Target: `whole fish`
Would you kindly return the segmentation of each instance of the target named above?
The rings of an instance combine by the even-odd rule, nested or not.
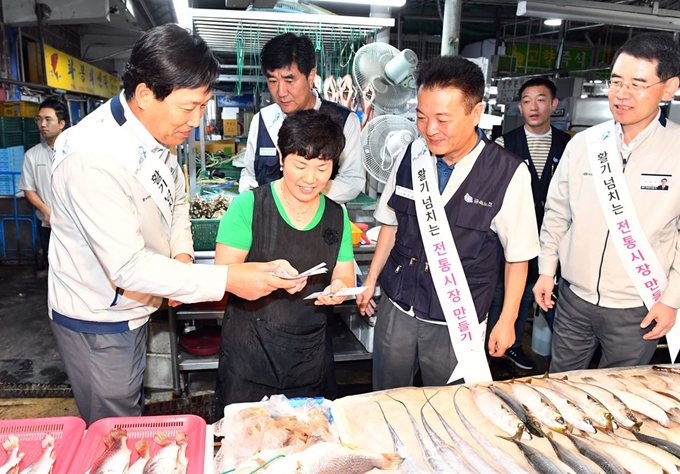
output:
[[[566,430],[567,426],[563,417],[552,402],[540,392],[534,389],[528,384],[520,382],[515,382],[508,385],[517,399],[544,425],[555,431],[562,432]]]
[[[416,421],[413,417],[404,403],[392,397],[388,394],[386,394],[389,398],[401,404],[405,408],[413,427],[419,445],[427,463],[437,473],[448,473],[448,467],[445,461],[439,453],[431,440],[425,437]]]
[[[129,467],[131,452],[127,446],[127,432],[124,430],[117,429],[111,431],[102,438],[107,448],[93,464],[87,472],[93,474],[126,473]]]
[[[642,433],[638,431],[632,431],[633,435],[640,441],[656,446],[667,451],[677,457],[680,457],[680,446],[670,441],[652,436],[647,435]]]
[[[506,391],[494,385],[489,385],[489,389],[505,403],[517,416],[524,424],[526,429],[533,435],[540,437],[544,437],[539,421],[535,419],[533,415],[531,415],[519,401]]]
[[[597,474],[597,471],[588,464],[589,461],[582,455],[574,452],[564,447],[554,439],[552,433],[547,432],[546,436],[558,457],[562,462],[574,470],[576,474]]]
[[[650,432],[649,435],[658,437],[662,439],[666,439],[671,442],[680,446],[680,434],[670,429],[660,426],[653,426],[649,423],[645,425],[649,428],[652,427],[654,432]]]
[[[384,418],[394,444],[396,453],[404,459],[401,466],[402,471],[406,474],[426,474],[430,471],[423,467],[414,460],[412,458],[406,447],[399,437],[398,435],[389,422],[379,402],[375,402],[377,403]]]
[[[619,463],[624,466],[626,470],[633,474],[668,474],[661,465],[654,460],[636,451],[617,444],[592,438],[588,438],[589,441],[604,451],[616,458]]]
[[[626,438],[614,434],[614,440],[619,444],[642,454],[652,459],[662,466],[666,471],[675,473],[680,472],[680,458],[659,447],[643,442]]]
[[[186,447],[189,440],[185,432],[179,432],[174,439],[168,437],[167,434],[159,430],[154,437],[154,441],[162,447],[160,451],[148,461],[144,467],[143,474],[178,474],[185,473],[188,462],[186,455]]]
[[[628,474],[626,470],[617,460],[607,453],[596,447],[584,439],[583,439],[566,432],[563,434],[570,439],[580,453],[595,463],[607,474]]]
[[[567,425],[587,432],[593,434],[597,432],[591,421],[582,409],[573,402],[561,394],[551,389],[538,385],[533,385],[533,388],[539,392],[554,404],[554,405],[563,417]]]
[[[135,463],[131,465],[127,473],[128,474],[143,474],[143,471],[150,458],[150,452],[149,448],[148,443],[145,439],[141,439],[135,444],[135,448],[139,456]]]
[[[531,439],[531,435],[525,431],[525,425],[503,401],[486,388],[473,387],[469,388],[472,392],[475,403],[481,412],[499,428],[514,438],[519,439],[523,437]]]
[[[46,434],[41,444],[43,450],[41,456],[29,466],[27,468],[20,470],[21,474],[50,474],[52,471],[53,465],[55,461],[54,444],[54,437],[50,434]]]
[[[518,447],[529,463],[533,467],[541,474],[563,474],[565,473],[555,462],[542,452],[532,447],[513,438],[501,437],[502,438],[515,443]]]
[[[453,428],[446,421],[436,409],[430,400],[435,396],[428,398],[428,402],[438,417],[445,430],[449,435],[455,445],[470,465],[475,467],[480,473],[495,472],[499,472],[499,470],[496,466],[492,466],[477,450],[465,440],[457,434]]]
[[[454,407],[460,419],[468,431],[487,454],[499,464],[507,474],[529,474],[529,472],[512,457],[499,448],[478,431],[467,419],[459,407],[456,401],[456,397],[460,388],[458,388],[454,394],[453,399]]]
[[[613,377],[624,385],[628,391],[648,400],[661,408],[677,421],[680,419],[680,403],[673,399],[649,389],[639,382],[634,380],[611,376],[609,377]]]
[[[568,384],[560,380],[548,378],[547,381],[552,389],[570,400],[575,404],[580,407],[591,421],[593,425],[606,431],[611,431],[613,427],[613,417],[609,410],[596,399],[588,393],[577,387]]]
[[[604,378],[609,380],[595,379],[591,377],[583,377],[582,380],[587,383],[600,386],[610,391],[616,396],[629,408],[634,411],[642,414],[649,418],[654,420],[661,425],[665,427],[670,427],[670,420],[667,414],[662,408],[651,401],[641,396],[626,390],[626,386],[619,381],[608,377]],[[623,387],[619,390],[617,386]]]
[[[24,455],[24,453],[19,453],[19,440],[17,436],[11,433],[6,440],[2,444],[3,449],[7,452],[7,459],[4,464],[0,468],[0,474],[11,474],[18,473],[18,466]]]
[[[464,459],[435,432],[426,420],[423,409],[429,403],[429,398],[426,397],[426,402],[421,408],[420,412],[421,416],[421,420],[426,431],[440,455],[450,469],[453,469],[455,473],[472,474],[477,474],[476,470],[468,466]]]
[[[641,383],[646,387],[658,393],[662,394],[675,400],[680,402],[680,392],[673,391],[664,380],[654,374],[650,375],[638,375],[632,376],[633,379]]]
[[[660,366],[654,365],[653,367],[652,365],[652,369],[656,371],[668,373],[673,374],[680,375],[680,369],[678,369],[674,367]]]
[[[574,381],[566,381],[566,383],[579,388],[589,393],[607,408],[618,425],[630,430],[633,429],[639,429],[640,424],[630,409],[615,395],[610,391],[598,386]]]
[[[363,451],[354,450],[336,443],[328,442],[322,442],[313,445],[304,450],[289,457],[283,458],[279,461],[272,463],[270,469],[262,469],[263,472],[275,474],[336,474],[340,473],[347,474],[363,474],[373,469],[390,470],[397,470],[403,462],[402,458],[396,454],[379,454]]]

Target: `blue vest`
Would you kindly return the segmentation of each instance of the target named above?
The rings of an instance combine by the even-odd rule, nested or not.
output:
[[[536,216],[539,229],[543,219],[545,202],[550,182],[567,144],[571,138],[570,135],[552,126],[552,140],[551,145],[545,165],[539,180],[537,171],[529,152],[526,134],[523,126],[510,131],[503,135],[505,149],[513,153],[527,162],[531,176],[532,191],[535,205]]]
[[[282,172],[280,169],[279,158],[277,154],[273,156],[262,156],[259,151],[263,148],[273,149],[277,147],[272,139],[267,129],[261,114],[260,115],[254,164],[255,176],[259,186],[267,184],[282,177]],[[334,116],[344,129],[344,125],[352,110],[335,103],[321,99],[321,106],[319,111]],[[334,179],[337,174],[337,165],[334,165],[330,179]]]
[[[497,235],[490,228],[491,222],[502,206],[507,188],[521,160],[498,146],[485,140],[486,144],[469,174],[444,208],[447,216],[480,322],[484,320],[491,304],[503,251]],[[415,202],[394,193],[387,204],[395,211],[398,223],[396,240],[380,277],[381,290],[406,311],[411,307],[420,319],[444,321],[445,317],[434,289],[418,225]],[[396,174],[396,185],[412,190],[411,161],[411,146],[409,146]],[[492,205],[484,206],[478,202],[483,201]]]

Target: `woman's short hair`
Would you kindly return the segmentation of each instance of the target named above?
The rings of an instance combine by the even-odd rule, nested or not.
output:
[[[339,118],[326,113],[317,111],[313,109],[309,109],[296,112],[287,116],[282,125],[278,135],[278,146],[284,160],[288,155],[293,154],[309,159],[332,160],[335,166],[345,146],[345,137]]]

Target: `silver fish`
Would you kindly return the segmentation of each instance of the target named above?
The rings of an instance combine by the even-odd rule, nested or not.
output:
[[[88,472],[94,474],[115,473],[119,472],[126,473],[129,466],[131,452],[127,446],[127,431],[116,429],[111,431],[102,438],[107,448],[95,462]]]
[[[426,400],[427,400],[420,410],[421,418],[425,430],[434,444],[441,457],[454,472],[466,474],[477,474],[476,470],[468,466],[464,459],[434,431],[427,421],[423,410],[429,401],[426,395]]]
[[[531,439],[531,435],[527,432],[526,433],[524,424],[505,403],[488,389],[474,386],[469,388],[472,392],[475,403],[481,412],[499,428],[514,438],[519,439],[523,437]]]
[[[667,383],[660,377],[654,374],[650,375],[638,375],[632,376],[633,379],[642,383],[646,387],[673,399],[680,402],[680,392],[677,392],[671,389]]]
[[[499,448],[478,431],[467,419],[462,412],[456,402],[456,397],[460,388],[458,388],[454,394],[453,399],[454,406],[458,415],[465,427],[485,452],[499,464],[507,474],[529,474],[529,472],[512,457]]]
[[[614,443],[599,440],[592,438],[588,440],[601,449],[614,457],[632,474],[668,474],[661,465],[654,460],[636,451]]]
[[[597,474],[597,471],[592,468],[587,462],[584,456],[576,453],[564,447],[554,439],[552,433],[546,433],[546,436],[558,457],[562,462],[574,470],[576,474]]]
[[[670,441],[659,438],[652,436],[646,435],[638,431],[632,431],[633,435],[640,441],[656,446],[667,451],[677,457],[680,457],[680,446]]]
[[[489,389],[505,403],[517,416],[524,424],[526,429],[533,435],[540,437],[544,436],[540,427],[540,422],[533,417],[517,399],[507,392],[494,385],[489,385]]]
[[[515,382],[508,385],[511,389],[518,400],[544,425],[553,430],[561,432],[566,430],[567,426],[563,417],[552,402],[540,392],[531,387],[530,385],[522,382]]]
[[[401,468],[406,474],[426,474],[430,471],[423,467],[414,460],[412,458],[406,447],[399,437],[398,435],[389,422],[379,402],[376,402],[378,405],[385,421],[393,441],[396,453],[404,459]]]
[[[580,382],[565,380],[566,383],[579,388],[589,393],[607,408],[614,418],[617,424],[627,429],[639,429],[640,424],[630,409],[615,395],[611,391],[595,385],[587,384]]]
[[[144,467],[143,474],[172,474],[185,472],[189,461],[186,457],[186,449],[188,441],[187,435],[183,432],[179,432],[174,439],[169,438],[165,432],[159,430],[154,437],[156,444],[162,446],[161,450],[148,461]]]
[[[51,434],[47,434],[43,439],[41,444],[43,451],[40,457],[29,466],[21,471],[21,474],[51,474],[56,457],[54,451],[54,439]]]
[[[502,438],[515,443],[527,460],[531,466],[535,468],[540,474],[564,474],[564,472],[554,461],[537,449],[532,447],[513,438],[502,437]]]
[[[618,461],[608,454],[597,448],[586,440],[585,440],[566,432],[563,434],[568,437],[576,447],[580,453],[595,463],[607,474],[628,474],[626,470]]]
[[[557,409],[562,415],[567,425],[587,432],[593,434],[597,432],[591,421],[587,416],[583,410],[570,400],[561,394],[551,389],[537,385],[533,385],[534,389],[542,394],[554,404]]]
[[[671,398],[651,390],[638,381],[617,377],[610,375],[610,376],[621,382],[628,391],[650,401],[652,403],[660,407],[677,421],[680,417],[680,404]]]
[[[405,409],[410,419],[419,444],[426,461],[433,470],[438,473],[447,473],[449,470],[446,462],[439,453],[432,441],[423,435],[416,421],[411,414],[405,404],[386,393],[387,396],[393,400],[401,404]]]
[[[0,474],[7,474],[11,472],[16,472],[18,469],[18,465],[24,456],[24,453],[19,453],[19,440],[16,435],[10,434],[6,440],[2,444],[3,449],[7,452],[7,459],[4,464],[0,468]]]
[[[628,448],[638,452],[652,459],[662,466],[667,472],[680,472],[680,458],[657,446],[636,440],[631,440],[614,434],[614,438],[617,443]]]
[[[485,458],[479,454],[479,452],[465,440],[457,434],[453,428],[446,421],[436,409],[431,402],[431,400],[434,396],[428,399],[428,402],[438,417],[446,432],[448,433],[454,444],[460,451],[463,456],[471,466],[474,466],[480,473],[493,472],[498,472],[498,468],[489,464]]]
[[[582,409],[594,425],[606,431],[611,431],[613,427],[613,416],[606,407],[588,393],[579,388],[556,379],[548,378],[547,382],[553,390],[561,394],[573,402]]]

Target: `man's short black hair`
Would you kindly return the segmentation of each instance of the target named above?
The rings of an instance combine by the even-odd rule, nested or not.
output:
[[[479,67],[471,61],[459,56],[439,56],[419,65],[415,73],[416,77],[416,82],[418,89],[433,89],[454,88],[461,91],[466,107],[466,114],[471,113],[474,107],[483,100],[485,87],[484,75]]]
[[[162,101],[176,89],[212,89],[219,75],[219,63],[208,46],[202,38],[175,24],[166,24],[148,30],[134,45],[122,79],[126,99],[131,101],[138,85],[143,83],[147,85],[157,100]]]
[[[333,160],[333,165],[337,165],[340,156],[345,146],[345,138],[343,130],[338,118],[326,113],[317,111],[313,108],[296,112],[287,116],[284,120],[278,135],[278,146],[284,160],[288,155],[293,154],[309,159]]]
[[[311,39],[307,36],[303,35],[299,36],[293,33],[286,33],[275,37],[268,41],[262,49],[260,57],[261,63],[261,68],[264,75],[267,76],[268,72],[291,66],[294,62],[300,71],[305,77],[309,76],[311,70],[315,68],[316,62],[315,49]]]
[[[56,99],[49,98],[40,103],[38,110],[46,108],[50,108],[54,110],[58,121],[67,121],[68,115],[66,106],[60,101]]]
[[[657,61],[656,74],[662,81],[680,75],[680,46],[673,40],[673,36],[669,34],[658,32],[651,32],[649,33],[644,33],[634,36],[618,49],[612,61],[612,67],[620,55],[624,53],[635,58],[650,61]]]
[[[540,77],[536,77],[529,80],[524,83],[520,88],[519,93],[520,101],[525,90],[530,87],[536,87],[543,86],[549,89],[550,92],[551,100],[555,99],[557,91],[555,84],[549,79]]]

